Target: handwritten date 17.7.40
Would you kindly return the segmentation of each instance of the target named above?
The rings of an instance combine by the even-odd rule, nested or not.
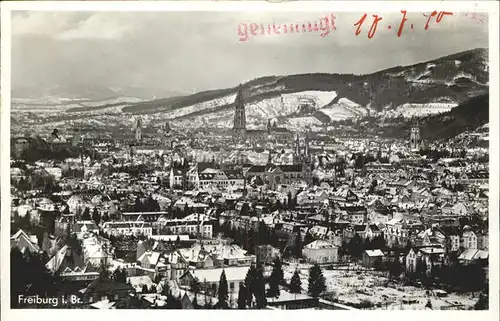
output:
[[[424,17],[427,17],[424,29],[428,31],[430,24],[434,23],[440,23],[445,16],[454,14],[450,12],[440,11],[441,12],[435,11],[429,14],[423,13]],[[414,31],[414,24],[409,24],[407,16],[407,10],[401,10],[402,17],[399,23],[398,27],[397,36],[401,37],[402,34],[406,24],[410,26],[409,27]],[[374,13],[372,23],[368,31],[368,38],[371,39],[376,34],[378,24],[383,20],[383,16],[375,15]],[[362,32],[362,28],[367,16],[366,12],[353,26],[356,27],[355,34],[357,36]],[[386,29],[392,29],[392,25],[388,25]]]

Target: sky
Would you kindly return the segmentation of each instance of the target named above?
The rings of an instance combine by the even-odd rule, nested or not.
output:
[[[438,24],[434,16],[427,30],[423,29],[428,19],[421,13],[409,13],[401,37],[396,36],[402,13],[382,13],[374,35],[370,40],[367,35],[375,13],[369,13],[361,27],[361,33],[355,36],[355,24],[364,13],[342,12],[334,13],[336,30],[331,30],[331,12],[307,12],[303,13],[281,12],[256,13],[230,12],[48,12],[23,11],[12,14],[12,87],[54,87],[63,85],[76,88],[85,85],[108,87],[137,86],[159,90],[164,97],[168,92],[187,93],[235,86],[240,83],[263,76],[321,72],[365,74],[395,66],[412,64],[471,49],[488,47],[488,26],[468,16],[457,13],[451,16],[444,16]],[[268,25],[273,23],[277,25],[316,22],[326,28],[326,17],[329,24],[328,34],[322,37],[320,32],[285,33],[282,26],[279,34],[251,35],[251,23]],[[245,42],[237,31],[243,32],[245,25],[250,36]]]

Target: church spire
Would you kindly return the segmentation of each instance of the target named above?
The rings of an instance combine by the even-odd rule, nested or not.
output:
[[[269,151],[267,165],[272,165],[272,153],[270,149]]]
[[[234,102],[234,118],[233,129],[236,130],[241,131],[245,131],[246,129],[246,122],[245,107],[243,99],[242,87],[241,84],[238,88],[238,92],[236,98]]]

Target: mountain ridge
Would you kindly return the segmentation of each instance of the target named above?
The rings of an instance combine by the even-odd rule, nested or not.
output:
[[[380,112],[386,109],[394,109],[406,103],[453,103],[457,105],[468,98],[488,92],[488,74],[487,49],[478,48],[407,66],[398,66],[365,75],[316,73],[281,76],[268,76],[255,79],[241,84],[247,107],[260,102],[290,94],[304,92],[336,92],[332,101],[322,106],[315,106],[319,109],[337,104],[338,100],[344,98],[362,108]],[[234,100],[229,99],[236,94],[238,86],[201,92],[195,94],[138,103],[122,108],[123,112],[139,115],[165,113],[168,119],[177,120],[217,113],[221,114],[232,109]],[[183,113],[174,113],[186,107],[192,107],[190,112]],[[201,106],[207,102],[213,102],[208,106]]]

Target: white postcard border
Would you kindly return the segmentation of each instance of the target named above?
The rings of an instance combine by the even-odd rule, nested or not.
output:
[[[209,320],[226,321],[249,317],[279,320],[284,318],[301,321],[313,318],[372,318],[390,320],[398,320],[411,318],[468,320],[474,318],[489,320],[499,320],[499,214],[499,139],[500,135],[499,128],[499,44],[499,9],[498,2],[486,1],[343,1],[336,2],[318,1],[274,3],[264,2],[187,1],[161,2],[110,1],[106,2],[82,1],[64,2],[22,1],[22,2],[1,2],[1,127],[2,142],[1,147],[1,234],[1,320],[23,320],[27,319],[48,320],[58,320],[69,318],[73,320],[104,319],[123,319],[167,318],[173,320],[180,320],[199,317]],[[168,310],[123,310],[96,311],[92,310],[10,310],[10,301],[9,233],[10,227],[10,116],[10,40],[10,13],[14,10],[61,11],[250,11],[258,12],[263,11],[349,11],[359,12],[361,7],[366,12],[374,11],[385,12],[402,10],[423,12],[437,10],[460,12],[489,12],[490,106],[490,233],[489,241],[490,265],[490,311],[352,311],[329,310],[315,311],[250,311],[246,310],[226,311],[202,310]]]

